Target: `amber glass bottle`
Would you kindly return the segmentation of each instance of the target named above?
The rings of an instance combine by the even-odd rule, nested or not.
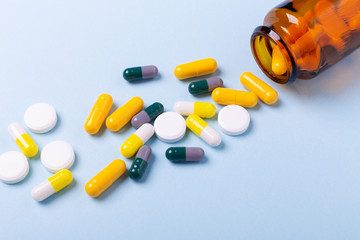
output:
[[[258,64],[267,76],[279,83],[285,83],[293,81],[297,78],[307,79],[315,77],[321,72],[334,64],[360,46],[360,0],[290,0],[282,3],[270,11],[266,16],[264,20],[264,25],[256,28],[251,38],[251,46],[253,54]]]

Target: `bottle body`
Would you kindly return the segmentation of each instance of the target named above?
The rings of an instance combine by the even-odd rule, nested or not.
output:
[[[337,62],[360,46],[360,0],[289,0],[282,3],[270,11],[266,16],[264,20],[264,25],[256,28],[251,38],[251,45],[253,54],[258,64],[267,76],[279,83],[285,83],[293,81],[297,78],[308,79],[313,78],[323,71]]]

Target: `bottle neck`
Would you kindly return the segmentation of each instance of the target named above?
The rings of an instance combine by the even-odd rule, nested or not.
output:
[[[278,83],[283,84],[292,82],[296,79],[297,75],[297,67],[293,57],[288,48],[286,44],[276,32],[270,28],[266,26],[258,26],[254,31],[251,37],[251,47],[253,55],[257,63],[262,70],[269,78]]]

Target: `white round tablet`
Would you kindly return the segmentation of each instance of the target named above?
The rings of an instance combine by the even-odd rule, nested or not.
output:
[[[25,112],[24,117],[24,121],[26,125],[32,132],[37,133],[45,133],[49,131],[56,125],[57,119],[57,115],[55,110],[54,107],[49,104],[45,103],[38,103],[31,105]]]
[[[154,123],[154,127],[156,135],[160,140],[165,142],[170,143],[176,142],[180,140],[184,137],[186,130],[186,124],[184,118],[179,114],[175,112],[166,112],[164,113],[163,113],[157,117]]]
[[[221,130],[225,133],[229,135],[239,135],[243,133],[247,130],[250,123],[250,116],[247,110],[244,108],[240,106],[236,105],[229,105],[221,109],[218,115],[218,124]]]
[[[24,179],[27,175],[29,171],[29,166],[27,158],[21,153],[17,151],[10,151],[0,155],[0,180],[1,180],[6,183],[11,184],[17,183]]]
[[[64,141],[53,141],[46,145],[43,149],[41,153],[41,161],[44,166],[50,171],[52,172],[56,172],[62,169],[68,169],[73,165],[75,158],[74,150],[70,144]]]

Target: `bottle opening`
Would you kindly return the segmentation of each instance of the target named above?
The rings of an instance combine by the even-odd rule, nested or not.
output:
[[[264,26],[260,26],[255,29],[253,34],[251,38],[251,47],[253,55],[257,63],[262,70],[269,78],[278,83],[283,84],[294,81],[296,77],[296,66],[294,61],[285,44],[278,34],[268,27]]]

